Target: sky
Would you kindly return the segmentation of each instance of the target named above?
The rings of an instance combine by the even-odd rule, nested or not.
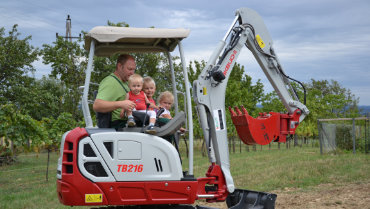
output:
[[[56,37],[56,33],[64,36],[66,32],[66,19],[69,14],[72,21],[72,36],[78,36],[81,31],[90,31],[94,26],[107,25],[108,20],[114,23],[125,22],[132,27],[186,28],[191,30],[189,37],[182,42],[186,61],[201,60],[207,61],[217,44],[224,36],[234,19],[236,9],[243,7],[248,7],[258,12],[262,17],[272,37],[275,51],[286,74],[293,78],[308,83],[311,79],[320,80],[334,80],[339,82],[342,87],[349,89],[355,96],[360,98],[359,105],[370,105],[370,0],[234,0],[230,1],[202,0],[188,0],[184,1],[166,0],[65,0],[61,1],[43,0],[1,0],[0,7],[0,27],[4,27],[6,35],[14,24],[18,24],[18,30],[21,34],[21,38],[32,35],[31,45],[41,48],[43,44],[52,44]],[[240,55],[237,62],[245,66],[245,71],[256,82],[259,78],[264,85],[266,93],[273,89],[249,50],[245,48]],[[51,73],[51,67],[43,64],[41,59],[34,63],[36,70],[35,77],[40,78]]]

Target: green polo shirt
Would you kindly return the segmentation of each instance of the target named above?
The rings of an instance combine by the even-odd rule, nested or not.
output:
[[[123,82],[113,73],[110,74],[110,75],[104,78],[101,82],[99,86],[98,93],[96,97],[98,99],[104,100],[107,101],[120,101],[125,100],[126,94],[129,90],[129,88],[127,84],[127,82]],[[120,108],[115,110],[112,113],[112,121],[113,121],[121,119],[120,116],[121,109]]]

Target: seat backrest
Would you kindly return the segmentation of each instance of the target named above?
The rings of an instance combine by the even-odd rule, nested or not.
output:
[[[97,126],[100,128],[110,128],[111,124],[111,120],[112,116],[111,112],[106,113],[96,112]]]
[[[181,128],[181,127],[186,121],[185,113],[181,111],[180,111],[170,120],[164,125],[158,128],[157,133],[156,135],[162,137],[171,135],[175,134],[175,132]]]
[[[97,125],[99,128],[110,128],[111,124],[111,120],[112,116],[111,112],[106,113],[96,112],[95,111],[96,115]],[[93,93],[93,97],[94,101],[95,101],[98,91],[99,90],[95,90]]]
[[[179,130],[181,127],[186,121],[185,113],[181,111],[182,112],[177,113],[175,117],[167,122],[167,123],[159,127],[155,127],[157,131],[158,132],[154,135],[161,137],[166,137],[175,134],[177,130]],[[138,126],[134,127],[125,127],[117,129],[117,131],[130,132],[143,132],[143,128]]]
[[[148,115],[144,112],[133,111],[132,114],[135,120],[137,128],[138,127],[142,127],[144,122],[145,126],[146,125],[150,124],[149,123],[149,115]],[[145,124],[144,121],[144,119],[145,120]]]

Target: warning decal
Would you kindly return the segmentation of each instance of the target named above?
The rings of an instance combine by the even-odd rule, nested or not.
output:
[[[257,42],[260,47],[263,48],[265,47],[265,43],[264,42],[260,36],[260,35],[257,34],[256,37]]]
[[[214,117],[214,122],[216,131],[220,131],[225,129],[225,124],[223,111],[220,109],[215,109],[217,110],[213,110],[214,114],[213,119]]]
[[[99,203],[103,202],[102,195],[103,194],[85,194],[85,203]]]

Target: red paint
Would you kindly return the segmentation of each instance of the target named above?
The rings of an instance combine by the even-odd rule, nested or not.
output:
[[[66,136],[63,152],[63,158],[62,179],[57,181],[57,191],[59,200],[62,204],[71,206],[86,205],[90,206],[95,205],[137,205],[160,204],[194,204],[195,200],[198,199],[198,195],[211,194],[215,196],[206,200],[210,202],[219,201],[224,201],[228,194],[224,177],[222,172],[220,166],[213,164],[209,167],[205,178],[201,178],[191,181],[164,181],[132,182],[93,182],[85,178],[80,172],[78,168],[77,157],[77,149],[79,141],[88,135],[85,129],[75,128]],[[85,194],[102,194],[103,200],[101,203],[85,203]],[[205,185],[213,185],[216,190],[212,191],[205,191]],[[122,171],[125,167],[125,165],[117,165],[117,169]],[[127,173],[130,165],[126,165]],[[133,170],[135,165],[131,165]],[[66,155],[74,155],[69,157]]]
[[[108,204],[105,194],[97,185],[93,184],[80,173],[78,168],[77,157],[78,152],[77,151],[78,141],[89,135],[84,128],[76,128],[70,131],[66,137],[63,150],[62,173],[62,180],[57,180],[57,189],[58,197],[60,202],[66,205],[93,205],[85,203],[85,194],[103,194],[103,203],[95,203],[93,204],[104,205]]]
[[[199,183],[197,194],[199,195],[206,194],[210,194],[214,195],[214,198],[209,198],[205,201],[210,202],[216,202],[225,201],[229,193],[228,193],[225,179],[220,166],[214,163],[212,163],[212,164],[209,168],[206,174],[207,177],[197,179]],[[206,184],[207,185],[213,185],[215,189],[214,191],[205,191]]]
[[[122,165],[118,165],[117,164],[118,168],[117,172],[142,172],[143,170],[143,166],[142,164],[136,165],[130,164],[128,165],[124,164]]]
[[[228,62],[223,72],[224,75],[226,76],[227,73],[230,68],[231,65],[233,61],[234,60],[237,53],[237,52],[238,51],[234,50],[230,57]]]

